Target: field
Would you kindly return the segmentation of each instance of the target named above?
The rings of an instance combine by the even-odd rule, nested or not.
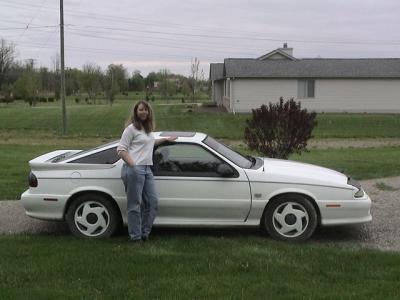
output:
[[[275,242],[251,232],[233,233],[232,231],[212,232],[175,232],[166,230],[161,233],[156,233],[148,244],[138,247],[128,245],[123,237],[118,237],[107,240],[88,241],[67,237],[0,236],[0,254],[2,258],[0,262],[0,298],[5,299],[27,298],[38,299],[111,299],[312,299],[316,298],[333,299],[398,299],[400,287],[400,255],[393,253],[388,253],[366,250],[315,245],[293,245]]]
[[[276,242],[261,236],[257,230],[172,230],[156,230],[150,242],[141,247],[129,247],[124,233],[109,240],[81,240],[68,236],[0,236],[0,299],[48,298],[93,299],[125,298],[134,299],[205,299],[312,299],[316,298],[339,299],[398,299],[400,287],[400,254],[362,249],[354,246],[317,243],[294,245]],[[26,177],[29,170],[28,161],[38,155],[56,149],[84,149],[119,138],[133,103],[120,98],[113,106],[69,103],[68,108],[68,136],[61,136],[60,108],[53,104],[40,104],[36,107],[29,107],[23,102],[0,107],[0,199],[17,199],[26,186]],[[316,147],[301,155],[292,155],[290,159],[322,165],[342,171],[358,179],[400,176],[400,146],[376,146],[356,148],[351,144],[354,139],[377,140],[384,138],[396,141],[400,139],[400,115],[333,114],[318,114],[318,125],[314,131],[314,140],[327,140],[338,137],[343,141],[339,146],[324,148]],[[157,115],[157,130],[180,130],[205,132],[226,142],[241,152],[251,153],[242,143],[245,121],[250,115],[243,114],[205,113],[195,106],[177,103],[171,106],[157,100],[153,105]]]
[[[93,105],[71,103],[68,107],[68,135],[64,137],[60,135],[61,131],[61,111],[57,104],[40,104],[35,107],[30,107],[25,103],[16,103],[0,107],[0,159],[2,163],[0,170],[0,199],[17,199],[26,187],[26,177],[29,170],[27,162],[37,155],[56,149],[86,149],[110,141],[118,139],[130,114],[132,103],[123,98],[117,101],[113,106],[101,104]],[[398,156],[400,146],[383,146],[358,149],[345,142],[351,139],[373,139],[386,138],[400,141],[400,115],[332,114],[318,114],[318,125],[313,132],[315,140],[335,138],[343,139],[343,146],[326,149],[313,148],[310,152],[291,156],[290,159],[322,165],[341,171],[358,179],[364,179],[400,175]],[[176,130],[205,132],[230,144],[238,151],[250,153],[243,143],[236,143],[243,140],[243,134],[246,121],[250,116],[249,114],[206,113],[195,105],[175,103],[167,106],[165,102],[157,101],[153,104],[156,115],[157,130]]]

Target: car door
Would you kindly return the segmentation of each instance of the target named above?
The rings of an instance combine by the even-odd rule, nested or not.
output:
[[[154,164],[153,169],[157,190],[159,194],[159,208],[156,220],[156,224],[216,224],[245,221],[251,207],[251,196],[249,182],[244,171],[218,156],[198,143],[180,143],[162,145],[155,149],[153,160]],[[218,169],[222,165],[231,169],[231,175],[221,175]]]

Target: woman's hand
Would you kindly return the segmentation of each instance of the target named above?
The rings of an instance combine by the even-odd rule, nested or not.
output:
[[[133,166],[136,164],[134,162],[127,151],[123,150],[124,151],[119,151],[118,154],[124,161],[127,165],[132,167]]]
[[[168,142],[172,142],[174,141],[179,137],[175,136],[171,136],[169,137],[157,139],[155,141],[155,145],[157,146],[163,143]]]

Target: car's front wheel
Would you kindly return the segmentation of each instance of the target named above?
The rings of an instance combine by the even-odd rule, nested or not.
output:
[[[270,205],[268,205],[262,219],[262,226],[269,235],[275,239],[285,241],[302,242],[311,237],[317,227],[318,219],[316,210],[311,202],[305,197],[301,195],[290,194],[286,195],[283,195],[272,201]]]
[[[117,210],[113,204],[104,196],[100,194],[88,193],[77,197],[71,204],[66,215],[66,220],[71,232],[77,237],[100,238],[109,237],[117,231],[120,223],[120,218]]]

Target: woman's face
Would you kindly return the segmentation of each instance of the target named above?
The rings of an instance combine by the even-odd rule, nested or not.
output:
[[[148,109],[147,108],[147,107],[142,104],[139,104],[138,108],[137,109],[137,114],[138,118],[142,121],[146,121],[148,117],[149,113]]]

